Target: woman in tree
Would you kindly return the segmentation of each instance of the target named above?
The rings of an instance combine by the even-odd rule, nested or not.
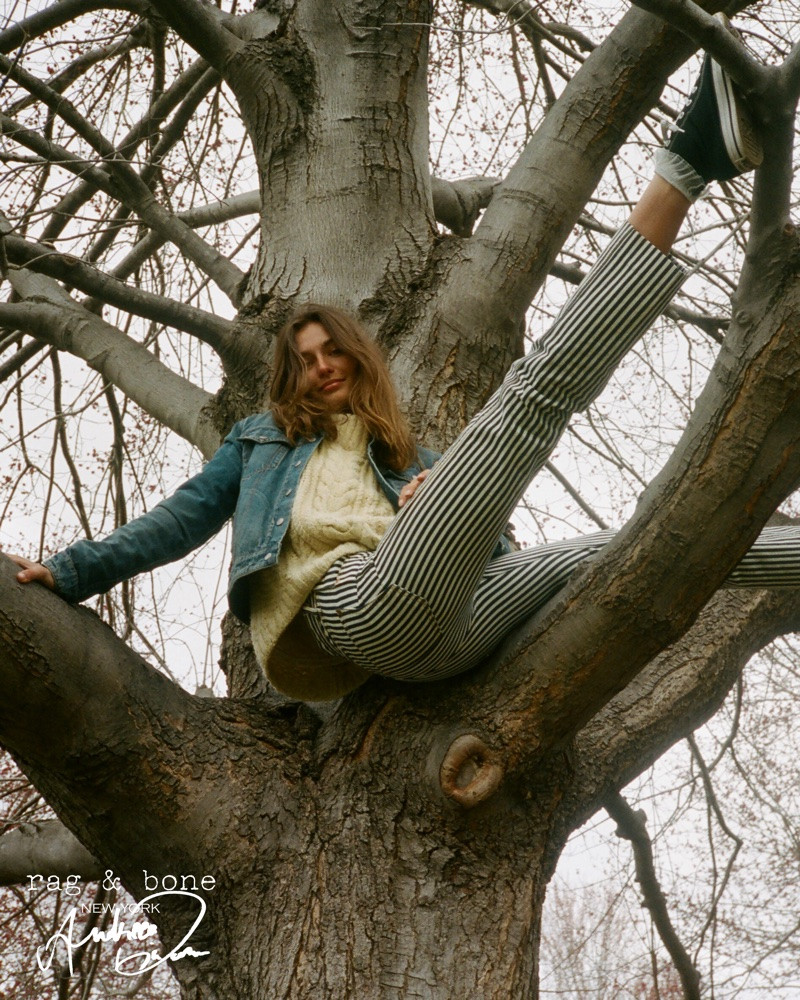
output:
[[[510,370],[498,391],[434,466],[435,455],[415,447],[378,350],[352,317],[328,307],[308,306],[288,324],[277,340],[271,411],[238,422],[204,470],[157,507],[98,542],[80,541],[39,565],[17,556],[19,582],[39,581],[77,602],[128,577],[178,558],[204,542],[235,512],[229,599],[232,612],[250,624],[255,651],[273,685],[288,694],[310,700],[338,697],[373,673],[409,680],[428,680],[456,674],[478,663],[513,628],[562,588],[577,565],[609,540],[609,531],[513,553],[501,537],[520,496],[552,450],[572,413],[586,407],[602,389],[619,361],[669,301],[684,277],[682,269],[668,254],[691,203],[711,180],[725,180],[759,164],[761,152],[744,108],[723,71],[706,58],[694,95],[656,164],[656,175],[635,209],[546,334]],[[794,529],[767,529],[730,578],[732,586],[800,584],[800,545]]]

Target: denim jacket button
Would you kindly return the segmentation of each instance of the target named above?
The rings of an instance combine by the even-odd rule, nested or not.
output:
[[[276,520],[276,524],[278,525],[282,525],[284,523],[284,519],[285,518],[281,517]]]

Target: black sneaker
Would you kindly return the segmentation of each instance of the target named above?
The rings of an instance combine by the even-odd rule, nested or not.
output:
[[[725,71],[706,54],[697,83],[688,103],[672,128],[673,132],[665,147],[688,162],[705,182],[729,180],[760,165],[763,159],[763,152],[760,140],[744,101],[732,79]],[[729,28],[729,22],[723,13],[717,16]]]

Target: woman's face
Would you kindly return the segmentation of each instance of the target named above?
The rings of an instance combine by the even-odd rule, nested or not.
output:
[[[348,410],[351,393],[354,387],[358,369],[356,360],[337,346],[323,326],[316,322],[310,322],[296,333],[296,346],[305,363],[306,393],[330,412],[344,412]]]

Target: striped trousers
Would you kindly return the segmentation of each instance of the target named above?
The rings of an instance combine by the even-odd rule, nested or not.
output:
[[[441,458],[410,502],[403,507],[374,552],[362,552],[338,560],[313,591],[305,608],[306,620],[321,647],[370,671],[402,680],[434,680],[458,673],[476,665],[514,628],[556,594],[567,582],[575,568],[609,541],[614,532],[606,531],[491,558],[495,546],[521,496],[554,448],[572,413],[585,408],[599,394],[622,357],[667,304],[685,277],[681,268],[628,226],[619,231],[548,331],[525,356],[513,364],[499,389]],[[744,586],[800,585],[800,539],[792,527],[766,530],[730,577],[729,584]]]

